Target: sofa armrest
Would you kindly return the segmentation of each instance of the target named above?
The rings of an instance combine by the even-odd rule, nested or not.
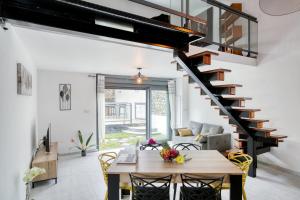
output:
[[[231,133],[222,133],[224,134],[220,134],[208,135],[207,140],[207,150],[217,150],[221,152],[225,152],[227,150],[231,149]]]

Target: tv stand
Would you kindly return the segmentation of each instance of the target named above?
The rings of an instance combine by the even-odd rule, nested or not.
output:
[[[53,143],[51,143],[50,150],[50,152],[46,152],[46,149],[44,145],[41,146],[37,152],[32,162],[32,167],[36,167],[43,168],[46,170],[46,173],[35,178],[32,183],[32,187],[34,188],[35,183],[43,181],[54,179],[56,184],[57,182],[57,170],[58,150],[58,143],[56,142]]]

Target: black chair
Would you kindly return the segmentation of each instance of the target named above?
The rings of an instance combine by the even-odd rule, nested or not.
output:
[[[173,145],[173,148],[177,150],[201,150],[201,146],[196,144],[190,143],[180,143]]]
[[[191,143],[179,143],[174,145],[173,144],[173,148],[177,150],[200,150],[202,149],[200,145],[195,144]],[[173,200],[177,199],[176,198],[177,187],[177,183],[174,183],[173,187],[174,189],[174,196]]]
[[[136,175],[130,174],[130,177],[132,185],[132,200],[169,200],[170,186],[172,175],[167,176],[163,177],[141,177]]]
[[[160,150],[164,147],[161,146],[163,145],[158,143],[156,144],[142,144],[140,147],[140,149],[141,151],[146,150]]]
[[[207,178],[199,177],[192,175],[188,175],[182,174],[181,176],[182,182],[182,186],[180,192],[180,200],[221,200],[221,191],[224,177],[212,178]]]

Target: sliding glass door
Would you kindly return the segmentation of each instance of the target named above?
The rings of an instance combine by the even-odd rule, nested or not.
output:
[[[169,107],[168,94],[167,90],[151,90],[151,133],[150,137],[155,139],[158,140],[168,140],[170,131],[169,124]]]
[[[168,80],[164,79],[151,79],[142,85],[134,84],[132,80],[124,78],[123,76],[107,76],[104,80],[104,76],[98,75],[97,88],[97,131],[97,138],[99,142],[99,146],[101,150],[120,148],[134,144],[138,141],[142,142],[146,142],[148,139],[153,138],[160,142],[169,140],[171,131],[170,130],[170,111],[168,89]]]
[[[134,144],[138,141],[145,141],[147,137],[146,120],[146,90],[122,89],[105,89],[105,137],[104,141],[101,146],[102,149],[106,149],[121,148],[129,145]]]

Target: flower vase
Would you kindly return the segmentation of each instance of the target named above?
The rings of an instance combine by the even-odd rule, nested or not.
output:
[[[81,152],[81,156],[84,157],[86,156],[86,150],[82,150]]]
[[[29,183],[26,183],[26,200],[30,200],[30,187]]]

